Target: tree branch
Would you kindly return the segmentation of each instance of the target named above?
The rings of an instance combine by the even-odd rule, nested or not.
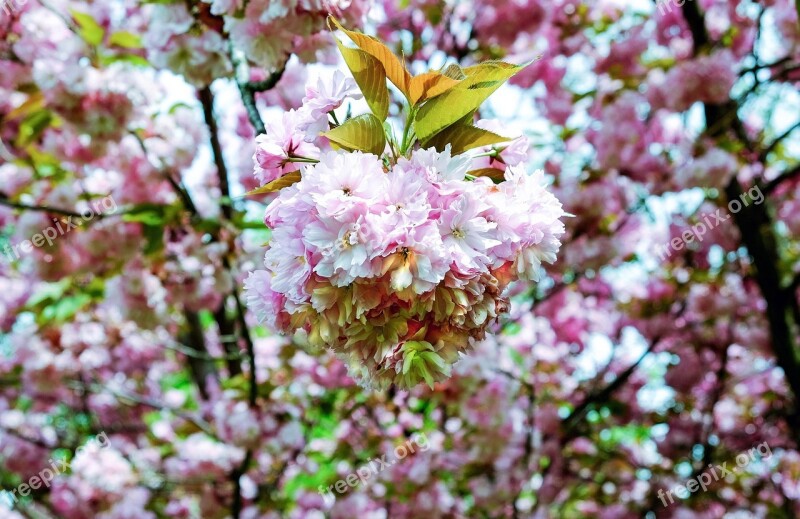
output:
[[[783,133],[774,139],[759,155],[759,160],[763,162],[772,151],[784,140],[791,134],[800,127],[800,120],[792,126]]]
[[[255,100],[255,93],[269,90],[275,86],[280,80],[285,72],[286,61],[282,66],[270,75],[267,79],[256,82],[237,82],[241,97],[251,123],[255,130],[256,135],[265,134],[266,130],[264,123],[258,111]]]
[[[219,376],[214,362],[208,359],[208,352],[201,323],[197,312],[186,309],[184,314],[185,316],[187,328],[186,334],[183,340],[188,350],[195,352],[195,355],[187,355],[190,371],[201,396],[204,400],[208,400],[209,394],[207,383],[209,376],[219,381]]]
[[[249,377],[249,403],[251,407],[255,407],[257,399],[257,382],[254,345],[245,318],[245,309],[243,305],[236,289],[234,289],[233,294],[236,306],[237,316],[243,339],[244,339],[248,355]]]
[[[224,159],[218,133],[218,127],[213,110],[214,98],[209,86],[199,90],[199,98],[203,108],[204,118],[209,130],[213,155],[218,174],[220,187],[223,199],[222,210],[224,218],[230,221],[233,216],[233,208],[231,202],[228,172]],[[251,408],[256,408],[258,392],[254,346],[245,319],[245,311],[235,287],[232,292],[241,336],[248,350],[249,378],[248,402]],[[260,133],[264,133],[263,124],[255,106],[254,92],[271,88],[282,76],[284,67],[272,75],[268,80],[254,84],[248,83],[238,84],[251,122],[257,130],[261,127]],[[241,478],[247,471],[253,459],[253,449],[247,449],[243,462],[229,475],[234,488],[231,514],[234,519],[239,519],[243,508],[243,500],[241,492]],[[228,318],[225,300],[215,314],[221,335],[234,335],[236,325]],[[241,374],[241,367],[237,360],[228,362],[230,376]],[[225,347],[229,354],[235,352],[238,347],[238,341],[232,344],[226,343]],[[230,272],[231,264],[227,256],[223,260],[223,267]]]
[[[172,413],[176,416],[194,425],[208,435],[215,439],[219,440],[211,425],[200,416],[196,416],[183,411],[149,399],[141,395],[126,392],[118,391],[106,385],[102,385],[94,383],[84,383],[77,381],[66,384],[67,386],[80,391],[90,391],[101,395],[105,393],[109,393],[122,403],[125,400],[147,407],[159,410],[165,410]]]
[[[157,166],[158,170],[165,178],[181,200],[188,211],[194,216],[198,216],[198,212],[190,194],[181,181],[176,181],[171,174],[164,166],[163,161],[160,166]],[[139,134],[133,131],[128,132],[136,139],[144,155],[145,159],[149,161],[147,149],[144,141]]]
[[[615,392],[633,375],[641,363],[653,350],[660,341],[660,337],[656,337],[638,359],[621,373],[610,383],[602,389],[587,396],[562,422],[562,427],[565,432],[565,437],[570,438],[574,435],[576,426],[594,404],[607,401],[611,396]]]
[[[788,170],[772,180],[767,183],[762,190],[765,195],[767,195],[774,191],[781,184],[785,182],[793,179],[800,176],[800,162],[792,168],[793,169]]]
[[[214,113],[214,97],[209,85],[198,91],[198,96],[202,106],[203,110],[204,119],[209,131],[210,141],[214,162],[217,169],[219,184],[223,199],[221,205],[223,215],[227,220],[231,220],[233,213],[233,209],[231,202],[230,190],[228,173],[222,152],[217,122]]]
[[[27,210],[38,212],[42,212],[61,215],[63,216],[79,218],[83,216],[80,213],[70,210],[40,205],[32,205],[14,202],[0,193],[0,205],[6,206],[14,209]],[[102,214],[98,214],[94,217],[102,218],[107,215]]]
[[[767,305],[767,314],[770,330],[772,349],[792,391],[796,407],[800,392],[800,365],[795,354],[794,339],[788,321],[792,305],[780,282],[780,264],[771,220],[765,204],[751,204],[733,215],[744,244],[748,251],[755,269],[756,280]],[[736,111],[736,103],[730,102],[723,105],[704,104],[707,128],[715,128],[708,134],[713,137],[721,137],[729,128],[750,150],[754,148],[743,133],[741,122]],[[681,7],[694,39],[694,56],[698,55],[701,49],[710,44],[703,17],[696,2],[687,2]],[[725,189],[727,200],[739,199],[745,192],[735,176]],[[797,410],[789,418],[789,424],[797,433],[798,429]],[[730,115],[730,121],[725,120],[726,115]]]

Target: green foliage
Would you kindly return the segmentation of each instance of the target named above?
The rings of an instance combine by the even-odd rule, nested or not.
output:
[[[415,122],[415,127],[418,137],[424,142],[477,109],[493,92],[527,65],[517,65],[496,61],[492,61],[469,67],[462,71],[467,76],[455,86],[441,95],[422,105],[416,115]]]
[[[389,105],[389,94],[386,85],[386,73],[380,62],[371,55],[363,51],[346,47],[337,39],[337,44],[346,64],[351,72],[372,112],[379,120],[384,121],[388,115]]]
[[[168,225],[176,221],[180,216],[180,205],[139,204],[126,210],[122,217],[123,221],[127,222],[140,223],[143,227],[142,229],[145,240],[145,246],[144,253],[149,256],[157,253],[163,249],[163,240],[164,228]]]
[[[84,309],[91,305],[93,301],[99,301],[104,297],[105,289],[104,280],[99,278],[93,278],[88,283],[76,284],[73,278],[65,278],[56,283],[45,284],[30,297],[25,306],[25,310],[33,313],[36,317],[36,322],[41,325],[47,324],[67,322]]]
[[[407,98],[409,114],[399,152],[404,155],[412,146],[417,137],[424,147],[433,147],[441,151],[450,143],[453,154],[459,154],[474,148],[512,140],[472,125],[472,119],[476,110],[498,88],[527,65],[515,65],[499,61],[490,61],[463,69],[455,63],[440,71],[431,71],[412,77],[402,61],[377,39],[358,32],[345,29],[336,19],[331,17],[333,25],[344,32],[359,48],[355,49],[346,47],[337,40],[337,44],[345,60],[374,115],[368,114],[351,119],[341,126],[324,134],[335,144],[345,149],[368,151],[380,155],[385,148],[385,140],[380,123],[388,116],[389,97],[386,81],[387,77]]]
[[[199,407],[195,398],[196,388],[194,381],[186,370],[167,374],[159,381],[161,387],[164,392],[171,390],[177,391],[183,394],[187,398],[182,407],[185,409],[195,410]]]
[[[386,145],[386,141],[381,120],[373,114],[364,114],[345,121],[342,125],[322,134],[329,139],[334,144],[342,148],[352,151],[358,150],[379,155],[383,153]]]
[[[403,344],[401,350],[404,354],[402,374],[407,383],[415,386],[423,379],[432,390],[434,386],[434,373],[440,373],[449,376],[449,367],[434,349],[430,343],[425,341],[408,341]]]
[[[454,155],[460,154],[473,148],[496,144],[509,141],[510,139],[480,128],[470,125],[456,123],[446,128],[427,141],[423,143],[423,147],[433,147],[440,151],[444,150],[447,144],[451,144],[451,153]]]
[[[109,45],[113,45],[129,49],[139,49],[143,48],[141,38],[139,35],[126,31],[119,31],[112,34],[109,39]]]
[[[138,67],[150,67],[151,63],[144,57],[134,54],[103,54],[99,56],[100,65],[101,64],[105,66],[115,63],[126,63]]]
[[[44,153],[33,146],[29,146],[26,150],[28,154],[28,160],[27,164],[34,170],[34,177],[38,180],[45,179],[57,183],[65,180],[71,174],[63,168],[60,160],[56,157],[48,153]],[[23,160],[20,165],[25,164]]]
[[[47,323],[62,323],[70,320],[81,311],[90,305],[92,301],[92,297],[88,294],[82,293],[78,293],[54,298],[48,298],[33,307],[38,309],[36,312],[36,322],[41,325]]]
[[[438,96],[458,84],[459,80],[435,71],[426,72],[418,76],[412,77],[401,60],[396,56],[381,42],[370,36],[345,29],[335,18],[331,18],[334,25],[341,30],[360,48],[362,52],[372,57],[374,61],[363,65],[371,69],[370,74],[377,77],[381,74],[389,79],[406,97],[413,107],[428,99]],[[337,41],[340,48],[350,69],[355,73],[350,61],[356,59],[352,49],[348,49]],[[360,65],[357,70],[364,70]],[[360,87],[361,82],[356,78]]]
[[[411,79],[408,93],[411,104],[415,106],[420,103],[440,95],[446,92],[458,84],[460,80],[456,79],[435,71],[430,71],[414,77]]]
[[[301,175],[299,171],[295,171],[281,177],[265,185],[250,191],[246,193],[246,196],[253,195],[266,194],[278,191],[284,187],[288,187],[301,180]]]
[[[54,115],[49,109],[39,109],[27,115],[20,125],[16,143],[17,147],[25,147],[37,140],[44,130],[54,122]]]
[[[409,87],[411,76],[406,68],[404,63],[388,49],[385,45],[375,38],[358,32],[345,29],[335,18],[329,17],[334,25],[348,36],[360,49],[373,57],[381,64],[387,77],[402,93],[408,97]]]
[[[78,32],[82,39],[91,45],[96,46],[103,42],[105,35],[105,30],[91,15],[75,10],[71,10],[70,12],[75,22],[78,26]]]
[[[496,168],[480,168],[482,169],[472,170],[468,174],[474,177],[481,177],[485,176],[491,179],[496,183],[502,182],[504,179],[504,171],[500,170]]]

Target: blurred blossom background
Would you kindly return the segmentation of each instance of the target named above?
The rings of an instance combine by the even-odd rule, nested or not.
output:
[[[1,518],[594,518],[791,518],[800,516],[800,119],[800,24],[793,0],[595,1],[559,0],[259,0],[149,1],[7,0],[0,5],[0,480]],[[403,57],[412,73],[498,58],[518,64],[542,56],[499,90],[479,114],[487,128],[521,137],[507,153],[544,173],[552,191],[570,214],[556,263],[545,267],[540,282],[512,284],[510,309],[443,382],[411,389],[363,390],[334,355],[266,329],[246,306],[241,288],[248,273],[260,267],[270,235],[262,220],[269,197],[243,197],[260,183],[253,164],[257,135],[270,128],[338,69],[348,76],[326,22],[328,15],[378,38]],[[322,491],[421,433],[430,443],[331,500]],[[770,450],[703,490],[680,492],[673,503],[659,495],[765,444]],[[69,217],[82,223],[44,246],[29,243],[46,229]],[[71,466],[47,485],[22,487],[58,458]],[[103,432],[109,445],[95,454],[75,451]],[[715,212],[724,218],[701,235],[692,229]],[[102,200],[113,200],[115,209],[81,218]],[[390,123],[398,126],[401,104],[390,106]],[[505,163],[487,157],[485,166],[505,170]]]

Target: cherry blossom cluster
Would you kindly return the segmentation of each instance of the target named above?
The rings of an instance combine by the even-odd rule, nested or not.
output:
[[[542,174],[528,175],[520,165],[507,167],[500,185],[487,178],[468,175],[474,164],[469,155],[451,156],[449,145],[443,152],[421,148],[396,162],[363,152],[321,151],[307,130],[334,108],[350,92],[342,80],[342,86],[330,89],[309,89],[304,107],[288,113],[258,140],[255,173],[264,184],[304,165],[300,181],[282,191],[267,209],[265,222],[272,230],[272,239],[265,257],[265,269],[253,272],[246,282],[249,304],[262,321],[283,332],[302,331],[313,346],[331,348],[349,365],[351,372],[367,386],[384,387],[393,384],[408,388],[424,381],[431,385],[450,376],[450,367],[475,339],[483,338],[490,323],[508,309],[504,288],[516,279],[538,280],[541,263],[555,261],[563,231],[561,203],[542,186]],[[292,158],[318,157],[318,163],[292,162]],[[519,144],[512,146],[511,158],[521,153]]]
[[[120,209],[0,267],[0,473],[9,492],[61,459],[72,467],[14,504],[0,496],[0,518],[15,519],[45,514],[68,519],[186,517],[478,517],[641,516],[662,505],[657,492],[686,482],[685,468],[699,449],[713,467],[765,442],[774,453],[766,463],[752,463],[696,499],[676,500],[665,513],[672,517],[768,516],[776,511],[800,518],[800,467],[797,372],[787,352],[800,319],[792,308],[800,294],[800,188],[795,111],[800,82],[800,24],[793,0],[690,1],[662,14],[655,2],[500,0],[356,0],[21,1],[12,12],[0,12],[0,246],[25,240],[63,216],[48,210],[77,211],[110,194]],[[524,160],[555,176],[553,192],[569,214],[557,260],[541,283],[511,283],[501,295],[512,300],[501,329],[492,328],[431,392],[423,383],[407,391],[364,391],[332,351],[314,352],[304,343],[257,330],[254,312],[239,312],[234,296],[253,264],[263,261],[263,230],[253,230],[242,200],[221,193],[224,170],[236,194],[275,179],[296,179],[331,150],[318,135],[347,81],[305,84],[321,67],[304,64],[313,59],[331,64],[333,38],[322,32],[325,10],[352,28],[371,5],[365,32],[375,33],[416,72],[449,55],[466,67],[490,58],[519,64],[543,55],[509,81],[520,87],[482,113],[502,113],[504,125],[474,124],[504,136],[510,126],[535,137],[536,155],[529,157],[524,138],[500,151],[476,149],[468,173],[488,167],[512,174]],[[432,448],[420,450],[329,503],[317,493],[417,434],[425,434]],[[654,246],[684,235],[729,203],[727,188],[738,183],[745,193],[759,185],[765,200],[661,259]],[[270,129],[256,144],[253,124],[231,76],[241,63],[239,81],[260,82],[281,66],[288,48],[296,52],[275,88],[253,95]],[[286,311],[291,299],[269,286],[278,304],[269,319],[292,319],[303,329],[307,313]],[[111,444],[100,452],[62,458],[104,429]],[[216,125],[211,129],[195,93],[212,82]],[[211,161],[209,143],[218,137],[224,161]],[[376,276],[351,284],[362,291],[382,281]],[[771,334],[783,319],[789,332],[781,341]],[[257,148],[262,173],[256,178],[251,157]],[[393,157],[386,162],[386,182],[396,168]]]
[[[279,69],[294,52],[304,63],[317,61],[318,55],[331,47],[331,42],[322,32],[327,28],[325,22],[328,15],[340,17],[355,26],[359,26],[370,4],[363,0],[298,2],[291,0],[256,0],[245,2],[233,0],[205,0],[194,7],[183,3],[157,3],[147,6],[149,18],[146,37],[149,58],[156,67],[172,70],[182,75],[191,83],[198,86],[209,85],[215,78],[229,76],[234,69],[227,55],[226,38],[251,62],[266,69]]]

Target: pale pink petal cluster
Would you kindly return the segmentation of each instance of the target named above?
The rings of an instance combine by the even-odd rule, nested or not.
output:
[[[719,104],[727,102],[732,88],[737,78],[736,65],[736,58],[730,50],[725,49],[706,56],[701,56],[693,60],[681,62],[669,71],[666,76],[662,88],[667,108],[674,111],[686,111],[696,102]]]
[[[324,139],[319,139],[320,133],[329,128],[328,114],[340,106],[348,99],[361,99],[361,94],[352,78],[346,78],[339,70],[326,77],[321,76],[315,86],[307,86],[303,105],[297,110],[293,109],[283,113],[280,118],[272,118],[267,123],[266,134],[259,135],[256,139],[256,150],[253,157],[255,165],[254,174],[260,184],[264,185],[285,175],[299,170],[304,160],[319,158]],[[353,170],[352,175],[358,176],[358,172]]]
[[[680,185],[688,188],[695,187],[713,187],[721,189],[727,185],[740,168],[739,163],[733,155],[719,148],[712,148],[701,156],[678,168],[676,172],[676,178]]]
[[[355,82],[352,77],[346,77],[340,70],[336,70],[331,77],[320,77],[315,85],[306,85],[306,95],[303,101],[303,105],[309,109],[312,117],[316,118],[325,117],[327,113],[341,106],[346,98],[360,99],[362,95]]]
[[[314,136],[306,130],[314,123],[306,110],[291,110],[282,114],[281,118],[270,120],[267,124],[267,133],[260,135],[256,138],[256,150],[253,158],[255,163],[255,176],[262,185],[266,184],[284,175],[298,170],[300,165],[296,162],[292,162],[291,158],[316,158],[320,151],[312,141]]]
[[[246,284],[248,303],[261,320],[285,333],[301,332],[312,346],[331,348],[364,384],[381,388],[393,383],[404,387],[444,380],[450,376],[450,366],[484,334],[489,324],[508,309],[504,288],[515,279],[538,279],[542,262],[554,262],[564,228],[560,203],[544,188],[541,173],[530,176],[521,167],[508,166],[504,182],[497,185],[487,178],[469,178],[472,159],[465,155],[453,157],[448,150],[421,149],[391,165],[368,153],[323,152],[317,165],[305,165],[300,182],[282,190],[266,212],[265,222],[272,230],[272,239],[265,257],[265,269],[252,273]]]

